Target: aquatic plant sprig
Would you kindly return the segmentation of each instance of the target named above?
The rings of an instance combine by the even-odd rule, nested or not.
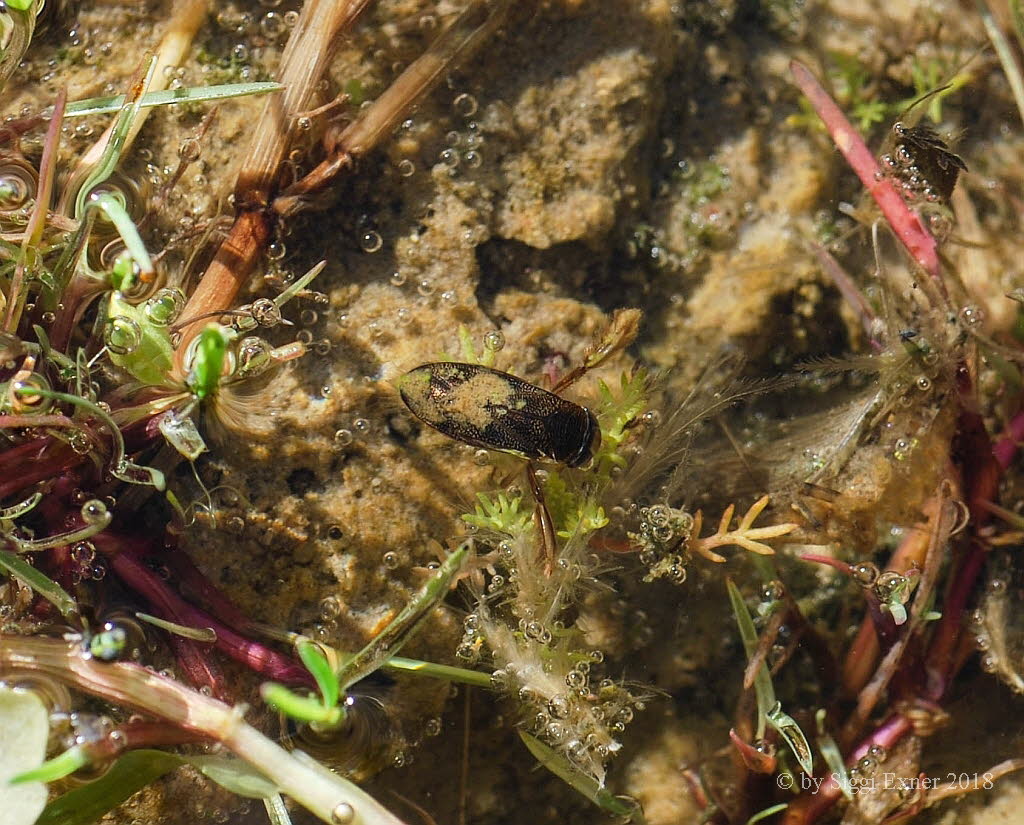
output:
[[[103,663],[83,656],[80,646],[53,639],[4,635],[0,636],[0,674],[14,668],[52,678],[108,701],[136,708],[187,730],[200,733],[221,744],[254,768],[282,791],[326,823],[365,823],[369,825],[401,825],[401,821],[355,785],[325,770],[316,768],[280,747],[244,721],[244,706],[232,707],[132,663]]]

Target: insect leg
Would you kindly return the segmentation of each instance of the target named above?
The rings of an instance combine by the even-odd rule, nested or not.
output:
[[[533,462],[527,462],[527,476],[531,491],[535,500],[534,521],[541,542],[540,549],[540,555],[544,560],[544,571],[546,576],[550,576],[553,571],[556,543],[553,522],[549,511],[544,500],[543,492],[540,485]]]

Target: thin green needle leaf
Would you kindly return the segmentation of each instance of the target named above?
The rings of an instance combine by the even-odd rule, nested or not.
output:
[[[125,97],[125,101],[121,108],[109,139],[96,165],[88,175],[75,196],[75,204],[74,215],[80,220],[84,214],[87,200],[96,186],[105,181],[115,169],[134,121],[140,108],[139,99],[142,95],[138,92],[138,97],[134,98]],[[145,89],[150,83],[156,64],[156,56],[150,56],[147,61],[140,88]]]
[[[121,201],[110,192],[102,192],[89,194],[89,205],[93,205],[101,210],[115,227],[127,250],[143,273],[154,273],[153,263],[134,223]]]
[[[227,84],[205,87],[195,87],[157,91],[144,94],[139,102],[139,107],[144,108],[179,103],[194,103],[221,100],[246,96],[260,95],[284,90],[284,86],[275,82],[253,82],[251,83]],[[125,95],[97,97],[69,103],[65,112],[65,117],[79,117],[117,112],[125,105]]]
[[[52,603],[65,618],[77,617],[79,613],[77,604],[74,599],[55,582],[51,580],[37,569],[15,554],[0,549],[0,568],[6,570],[9,574],[18,579]]]
[[[296,649],[303,664],[313,677],[326,707],[334,707],[338,702],[340,695],[340,688],[337,677],[330,663],[318,644],[307,640],[301,640],[296,644]]]
[[[89,764],[91,760],[83,747],[79,746],[73,746],[59,755],[45,762],[37,768],[17,775],[8,780],[11,785],[34,781],[49,782],[58,780]]]
[[[469,552],[468,542],[450,553],[433,576],[392,621],[358,653],[339,669],[338,678],[344,691],[352,684],[382,666],[413,634],[421,622],[445,595],[452,580],[461,568]]]
[[[746,825],[752,825],[778,813],[782,812],[787,808],[789,803],[779,803],[756,813],[748,819]]]
[[[628,817],[633,823],[643,823],[644,819],[638,805],[630,804],[599,785],[595,779],[580,772],[566,758],[532,735],[523,731],[519,731],[520,737],[533,756],[543,766],[602,809],[620,817]]]
[[[493,688],[491,674],[473,670],[396,656],[391,658],[384,664],[386,668],[411,672],[421,675],[485,688]]]
[[[731,579],[727,577],[726,582],[731,604],[737,623],[745,651],[748,659],[752,658],[756,651],[758,639],[753,620],[739,591]],[[762,664],[754,678],[754,685],[758,709],[757,739],[763,738],[768,721],[768,716],[777,704],[770,676],[766,666]]]
[[[217,635],[215,629],[208,627],[196,628],[174,623],[146,613],[136,612],[136,617],[145,622],[180,636],[190,638],[203,643],[214,644],[217,640]]]

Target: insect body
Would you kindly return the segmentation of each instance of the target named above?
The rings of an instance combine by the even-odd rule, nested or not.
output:
[[[953,152],[935,130],[926,125],[907,126],[897,121],[892,128],[894,151],[882,156],[882,163],[900,181],[906,195],[912,198],[923,197],[927,200],[945,203],[949,201],[960,173],[968,169],[963,160]]]
[[[476,364],[453,362],[437,362],[421,365],[399,378],[398,387],[403,400],[413,414],[430,426],[452,438],[476,446],[521,455],[528,458],[545,459],[576,467],[586,463],[600,443],[600,428],[594,415],[590,410],[509,374]]]

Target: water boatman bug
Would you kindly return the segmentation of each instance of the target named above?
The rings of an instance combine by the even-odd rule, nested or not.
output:
[[[506,452],[532,459],[543,459],[575,467],[585,464],[600,444],[600,428],[594,414],[588,409],[512,375],[477,364],[454,362],[435,362],[418,366],[399,379],[398,388],[403,401],[415,416],[444,435],[474,446]]]
[[[471,445],[513,454],[527,459],[526,474],[535,503],[534,519],[547,575],[552,573],[556,549],[556,536],[553,521],[544,501],[542,486],[533,463],[534,458],[552,461],[571,467],[581,467],[591,459],[601,443],[601,431],[596,417],[589,409],[562,398],[558,393],[631,343],[635,337],[641,316],[640,310],[617,310],[603,335],[588,349],[581,363],[558,381],[550,392],[514,376],[479,364],[456,362],[437,362],[421,365],[398,379],[398,389],[405,404],[416,417],[449,437]]]

